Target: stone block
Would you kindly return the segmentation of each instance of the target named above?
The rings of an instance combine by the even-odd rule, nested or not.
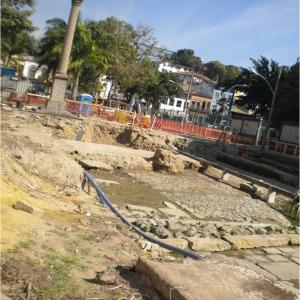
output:
[[[228,181],[230,176],[230,174],[224,171],[222,173],[222,180],[224,181]]]
[[[295,245],[299,245],[299,235],[297,234],[289,234],[290,240],[290,244]]]
[[[83,168],[90,169],[97,169],[105,171],[113,171],[113,167],[112,166],[105,163],[101,161],[88,160],[86,159],[84,160],[79,160],[78,162]]]
[[[256,189],[253,185],[245,183],[241,183],[240,185],[240,189],[245,192],[250,193],[250,194],[255,193]]]
[[[239,249],[248,249],[262,247],[272,247],[277,246],[286,245],[290,242],[290,237],[287,235],[254,235],[244,236],[240,235],[232,236],[227,235],[223,238],[227,241],[232,244],[234,248]]]
[[[178,238],[167,238],[165,239],[161,239],[161,241],[176,247],[185,249],[188,248],[188,241],[186,239]]]
[[[266,199],[268,203],[272,204],[275,203],[276,195],[276,191],[274,191],[271,189],[269,189],[267,195]]]
[[[259,263],[259,266],[268,271],[272,274],[279,278],[281,280],[299,280],[299,267],[296,263],[292,262],[274,262],[272,263]]]
[[[42,210],[38,208],[34,207],[27,202],[23,200],[19,200],[14,203],[13,206],[15,209],[24,211],[28,213],[36,215],[40,215],[43,214],[43,210]]]
[[[184,212],[177,208],[173,209],[175,208],[159,208],[159,211],[166,215],[178,218],[178,219],[183,218],[190,218],[189,215],[188,215]]]
[[[223,240],[219,239],[203,238],[191,237],[193,238],[187,238],[188,243],[190,248],[195,251],[204,251],[208,252],[210,251],[214,252],[225,251],[231,249],[231,245],[227,242]]]
[[[177,207],[173,204],[171,202],[165,201],[163,203],[166,208],[175,209],[177,209]]]

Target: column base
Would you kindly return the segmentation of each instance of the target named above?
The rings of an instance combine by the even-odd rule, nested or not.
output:
[[[65,100],[61,101],[54,100],[52,99],[53,100],[50,99],[47,106],[47,109],[52,110],[57,112],[61,112],[65,111],[65,108],[66,104]]]
[[[59,101],[64,102],[65,100],[65,95],[67,87],[68,81],[68,76],[65,74],[56,73],[53,82],[51,95],[49,103],[54,100],[55,101]]]

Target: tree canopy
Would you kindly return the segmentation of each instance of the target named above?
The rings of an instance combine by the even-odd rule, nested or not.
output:
[[[30,35],[35,29],[29,17],[32,15],[35,2],[34,0],[2,0],[1,7],[1,54],[4,59],[5,63],[7,64],[10,56],[16,54],[25,54],[23,53],[32,54],[34,45],[35,42],[34,37]]]
[[[181,49],[171,55],[171,59],[172,63],[180,65],[191,68],[196,72],[200,72],[202,68],[202,62],[200,58],[195,56],[194,51],[195,50],[189,49]]]
[[[299,60],[291,67],[282,66],[282,75],[279,84],[277,96],[275,101],[274,112],[272,120],[272,125],[278,127],[282,121],[299,123]],[[266,118],[269,112],[272,99],[272,93],[267,83],[263,79],[247,69],[243,69],[238,82],[248,85],[245,89],[245,94],[237,103],[246,107],[254,111],[255,115]],[[258,59],[251,59],[253,66],[253,70],[265,77],[274,90],[278,76],[280,67],[278,63],[273,60],[270,60],[263,56]]]
[[[238,79],[241,72],[240,68],[233,65],[225,65],[218,61],[211,61],[205,64],[204,65],[204,74],[211,79],[215,81],[217,81],[217,85],[220,87],[229,87],[235,84]]]

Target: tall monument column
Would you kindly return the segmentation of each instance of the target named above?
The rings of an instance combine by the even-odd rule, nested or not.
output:
[[[80,6],[83,0],[72,0],[72,6],[68,22],[67,29],[65,37],[63,50],[60,59],[59,65],[53,81],[51,96],[48,105],[49,108],[63,109],[65,105],[65,94],[67,86],[68,80],[67,71],[72,47],[73,39],[76,27],[76,25],[79,13]]]

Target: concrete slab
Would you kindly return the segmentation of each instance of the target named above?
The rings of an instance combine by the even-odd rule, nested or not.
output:
[[[268,271],[279,278],[281,280],[299,280],[299,266],[295,263],[290,261],[288,262],[283,262],[263,263],[259,263],[259,266]]]
[[[190,248],[195,251],[206,251],[216,252],[223,251],[231,249],[231,245],[227,242],[223,240],[219,239],[203,238],[191,237],[193,238],[187,238],[189,245]]]
[[[290,242],[290,237],[287,235],[283,235],[276,234],[278,235],[253,235],[243,236],[239,235],[233,236],[225,236],[224,239],[233,245],[234,248],[239,249],[248,249],[260,247],[266,247],[275,246],[286,245]]]
[[[278,250],[280,249],[270,247],[268,248],[262,248],[263,251],[267,254],[274,255],[278,254],[282,254],[282,251]]]
[[[270,262],[270,258],[269,260],[268,257],[263,255],[249,255],[251,256],[247,256],[246,259],[256,264],[256,263],[265,262]]]
[[[267,256],[271,261],[276,262],[280,262],[289,261],[289,260],[288,258],[281,255],[269,255]]]
[[[233,266],[219,262],[207,261],[186,261],[186,263],[164,263],[147,260],[143,258],[139,258],[135,270],[147,276],[153,285],[158,291],[164,299],[181,300],[200,300],[198,299],[213,300],[219,299],[226,300],[247,300],[266,299],[279,300],[283,299],[288,300],[294,299],[294,295],[290,292],[286,291],[275,285],[275,284],[252,271],[237,266]]]
[[[254,263],[246,259],[239,258],[235,257],[230,257],[220,254],[216,255],[215,253],[214,256],[215,258],[217,255],[217,259],[221,262],[237,266],[245,267],[243,268],[249,269],[271,280],[277,280],[277,277],[272,274],[269,272],[263,269]]]
[[[177,208],[173,209],[175,208],[159,208],[158,210],[164,214],[170,216],[175,217],[179,219],[182,218],[186,218],[186,219],[190,218],[190,216],[184,212]]]

